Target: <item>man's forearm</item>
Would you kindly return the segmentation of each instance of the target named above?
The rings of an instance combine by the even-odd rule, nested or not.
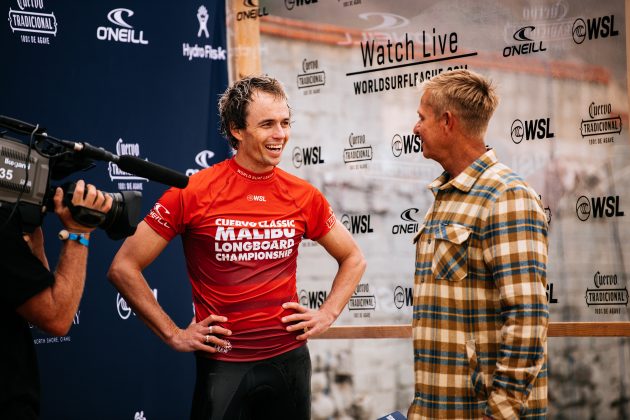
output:
[[[357,286],[366,268],[366,263],[361,253],[356,253],[340,263],[339,268],[335,277],[329,294],[326,300],[322,305],[320,309],[332,313],[335,319],[339,316],[354,293]]]
[[[147,282],[141,272],[129,272],[123,273],[110,271],[108,275],[111,282],[122,295],[134,311],[153,332],[164,341],[168,343],[171,338],[177,333],[178,327],[160,306],[154,296]]]

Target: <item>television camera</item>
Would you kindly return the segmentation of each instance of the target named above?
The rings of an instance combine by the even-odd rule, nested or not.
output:
[[[42,223],[46,211],[54,211],[53,195],[57,187],[50,184],[50,180],[62,180],[74,172],[87,170],[93,167],[95,160],[109,161],[117,164],[121,170],[174,187],[183,188],[188,184],[188,176],[165,167],[133,156],[115,155],[100,147],[96,147],[84,142],[76,142],[54,138],[47,133],[45,128],[10,117],[0,115],[0,126],[16,134],[29,137],[29,143],[7,136],[5,131],[0,133],[0,208],[4,207],[10,209],[10,214],[5,222],[0,222],[0,229],[18,212],[24,232],[31,232]],[[112,209],[106,214],[79,206],[74,206],[71,201],[75,185],[73,181],[60,185],[64,191],[64,204],[69,207],[74,219],[86,226],[103,228],[111,239],[116,240],[132,235],[135,231],[141,204],[141,193],[136,191],[125,191],[114,193],[106,193],[113,197]]]

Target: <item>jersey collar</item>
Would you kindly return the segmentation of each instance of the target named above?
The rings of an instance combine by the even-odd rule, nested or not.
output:
[[[253,181],[265,181],[270,179],[274,176],[275,172],[275,167],[270,171],[262,173],[255,173],[248,170],[244,168],[237,163],[233,157],[228,162],[230,168],[234,170],[238,175],[246,179]]]

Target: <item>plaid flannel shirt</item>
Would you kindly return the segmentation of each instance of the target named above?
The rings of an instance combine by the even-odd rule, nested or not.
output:
[[[415,382],[414,400],[409,410],[409,419],[480,419],[484,413],[496,419],[512,418],[545,418],[547,403],[547,342],[548,308],[546,294],[547,228],[546,217],[537,194],[513,171],[497,161],[494,151],[489,150],[452,180],[446,172],[429,185],[436,199],[416,237],[416,256],[413,317],[413,331]]]

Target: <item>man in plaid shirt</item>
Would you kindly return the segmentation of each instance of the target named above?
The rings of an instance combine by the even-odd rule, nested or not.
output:
[[[414,133],[421,138],[423,156],[438,162],[445,170],[429,187],[436,199],[415,239],[416,247],[413,324],[415,379],[415,396],[408,413],[409,419],[482,419],[545,418],[547,403],[547,342],[548,308],[546,295],[547,221],[538,196],[528,184],[508,167],[498,162],[495,152],[485,146],[484,138],[488,123],[498,103],[498,98],[490,81],[468,70],[457,70],[441,74],[424,83]]]

